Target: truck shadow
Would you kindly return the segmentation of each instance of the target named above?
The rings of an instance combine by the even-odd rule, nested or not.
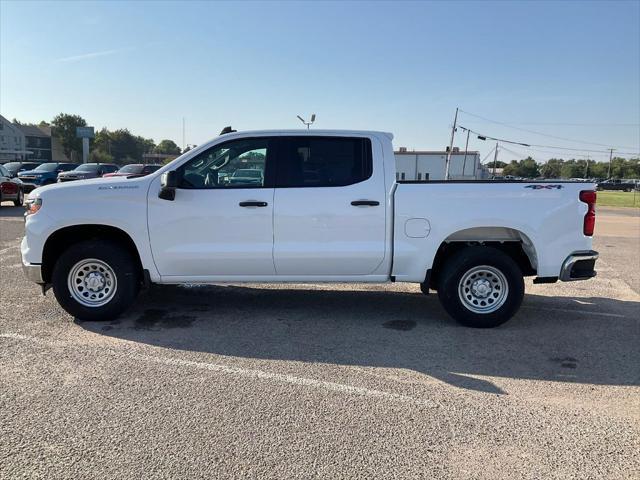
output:
[[[242,358],[404,369],[425,374],[461,388],[490,393],[506,393],[491,381],[473,377],[482,376],[613,385],[640,385],[640,303],[595,297],[578,299],[527,295],[520,313],[508,323],[496,329],[480,330],[461,327],[447,316],[434,294],[427,297],[417,292],[387,290],[318,290],[308,286],[265,288],[250,286],[225,286],[187,287],[157,286],[142,295],[136,306],[120,319],[110,323],[78,322],[84,329],[101,334],[156,346]]]

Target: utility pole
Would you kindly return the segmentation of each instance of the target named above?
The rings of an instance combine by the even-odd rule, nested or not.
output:
[[[498,142],[496,142],[494,157],[493,170],[493,175],[495,178],[496,173],[496,169],[498,156]]]
[[[450,144],[446,160],[445,173],[445,180],[449,180],[450,163],[452,151],[457,122],[458,108],[456,108],[455,116],[451,134]]]
[[[590,158],[588,154],[587,156],[585,172],[585,177],[583,178],[587,179],[588,178],[589,164]]]
[[[612,147],[610,150],[610,155],[608,169],[607,179],[610,179],[611,177],[612,158],[612,155],[614,150]]]
[[[467,129],[467,134],[465,147],[465,151],[463,164],[462,175],[464,178],[466,163],[467,158],[468,144],[469,140],[470,130]],[[474,178],[475,176],[475,170],[474,172]]]

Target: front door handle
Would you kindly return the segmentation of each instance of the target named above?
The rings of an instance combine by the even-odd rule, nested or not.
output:
[[[355,200],[357,201],[352,201],[351,204],[353,206],[378,206],[380,203],[378,201],[366,200]]]
[[[265,207],[269,204],[267,202],[257,201],[243,201],[239,203],[240,208],[241,207]]]

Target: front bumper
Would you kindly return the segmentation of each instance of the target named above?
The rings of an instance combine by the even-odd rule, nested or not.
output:
[[[596,276],[595,263],[599,256],[598,252],[591,250],[585,251],[574,252],[565,259],[562,266],[559,278],[562,281],[568,281],[585,280]]]
[[[42,270],[42,266],[39,264],[29,264],[23,262],[23,270],[27,279],[35,283],[41,284],[45,283],[43,279]]]

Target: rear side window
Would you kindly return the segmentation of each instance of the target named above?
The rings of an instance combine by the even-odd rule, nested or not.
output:
[[[372,173],[372,160],[371,143],[369,139],[363,138],[328,137],[313,137],[301,136],[299,137],[287,137],[283,143],[284,155],[281,157],[284,161],[278,163],[277,187],[321,187],[344,186],[361,182],[369,178]]]

